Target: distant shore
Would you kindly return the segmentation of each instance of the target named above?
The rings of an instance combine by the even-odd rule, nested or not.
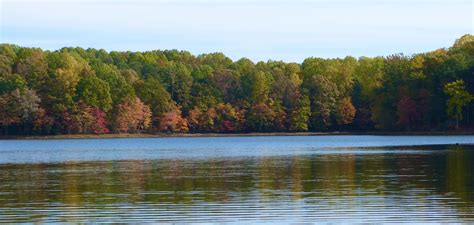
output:
[[[266,133],[262,132],[248,133],[178,133],[168,134],[164,133],[150,134],[146,133],[134,134],[102,134],[98,135],[94,134],[69,134],[47,135],[40,135],[36,136],[32,135],[8,135],[0,136],[0,139],[6,140],[11,139],[101,139],[124,138],[155,138],[178,137],[234,137],[257,136],[312,136],[335,135],[391,135],[396,136],[417,135],[421,136],[426,135],[474,135],[474,131],[438,131],[396,132],[374,131],[372,132],[270,132]]]

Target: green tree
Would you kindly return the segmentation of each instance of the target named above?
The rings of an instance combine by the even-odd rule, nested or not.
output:
[[[163,83],[166,85],[167,89],[171,96],[171,98],[185,109],[191,104],[191,88],[193,83],[193,79],[191,75],[191,71],[182,63],[173,63],[162,70],[162,75]]]
[[[232,60],[224,55],[223,53],[212,53],[208,54],[203,54],[198,56],[198,60],[203,64],[209,65],[210,66],[214,69],[223,69],[227,68],[232,64]]]
[[[309,117],[310,119],[311,113],[310,100],[308,96],[302,96],[297,102],[295,107],[294,108],[291,112],[290,119],[290,126],[289,130],[292,131],[307,131],[308,129]]]
[[[152,112],[152,127],[159,127],[161,118],[164,114],[173,111],[176,115],[177,110],[173,110],[175,107],[175,102],[172,100],[170,95],[163,86],[160,81],[154,78],[149,78],[146,80],[140,80],[135,83],[135,88],[137,96],[142,99],[145,104],[149,106]]]
[[[133,87],[125,78],[121,73],[116,66],[108,64],[101,63],[93,65],[94,69],[98,78],[108,83],[112,99],[112,105],[115,106],[119,104],[124,101],[124,99],[136,97],[135,92]]]
[[[449,116],[456,119],[456,129],[460,128],[459,127],[459,121],[463,119],[463,107],[467,105],[474,100],[474,96],[470,94],[470,93],[466,91],[465,85],[463,80],[456,80],[456,81],[449,83],[444,86],[444,92],[451,97],[447,100],[447,111]]]
[[[260,103],[268,101],[272,80],[271,74],[260,71],[254,75],[254,77],[252,83],[253,83],[251,93],[251,101],[255,103]]]
[[[50,77],[45,84],[48,88],[47,93],[41,96],[45,96],[45,101],[47,105],[50,105],[55,113],[63,112],[74,105],[74,99],[76,92],[77,85],[82,77],[92,74],[94,73],[86,61],[75,54],[64,51],[52,54],[48,54],[48,61],[50,73]]]
[[[10,75],[5,75],[2,77],[0,77],[0,94],[10,93],[11,92],[17,89],[18,89],[22,90],[27,88],[27,82],[21,75],[17,74],[8,74]]]
[[[23,48],[18,52],[18,61],[16,65],[16,72],[22,76],[28,83],[29,88],[39,89],[44,88],[43,86],[48,77],[48,64],[46,55],[41,49]]]
[[[228,69],[217,69],[214,73],[210,82],[209,85],[211,85],[219,91],[219,95],[225,102],[229,102],[234,103],[241,99],[243,95],[242,92],[242,86],[239,78],[239,74],[232,70]]]
[[[0,77],[6,76],[11,74],[13,70],[13,66],[15,62],[17,56],[15,50],[16,50],[16,46],[7,44],[0,44]]]
[[[202,81],[209,80],[212,76],[214,72],[214,70],[211,66],[207,65],[200,65],[198,68],[192,71],[192,76],[195,81]]]
[[[328,79],[324,77],[319,75],[315,75],[308,80],[305,84],[308,92],[311,97],[311,107],[310,128],[314,130],[327,130],[332,123],[332,115],[334,114],[339,97],[340,93],[336,85]]]
[[[110,110],[112,106],[112,101],[109,84],[94,75],[90,75],[82,78],[79,82],[77,88],[77,96],[78,100],[82,101],[90,106],[97,107],[106,112]]]

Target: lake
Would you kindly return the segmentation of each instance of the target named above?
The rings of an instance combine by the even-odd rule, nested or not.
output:
[[[134,223],[157,222],[223,222],[236,223],[249,222],[272,223],[341,222],[411,222],[426,223],[433,222],[474,223],[474,136],[348,136],[291,136],[146,138],[49,140],[0,140],[0,223],[25,222],[53,223],[58,222],[126,222]]]

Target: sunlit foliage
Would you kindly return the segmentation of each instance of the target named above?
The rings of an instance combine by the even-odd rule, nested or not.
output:
[[[350,57],[330,59],[309,57],[300,64],[279,61],[253,62],[246,58],[234,61],[219,52],[195,56],[188,52],[174,50],[138,52],[110,52],[100,49],[65,48],[55,51],[44,51],[38,48],[28,48],[7,44],[0,44],[0,134],[12,135],[17,134],[128,133],[147,132],[180,133],[184,132],[199,133],[337,131],[370,131],[377,130],[400,131],[443,130],[456,128],[469,129],[474,128],[474,37],[468,34],[456,40],[452,47],[414,55],[396,54],[384,57]]]

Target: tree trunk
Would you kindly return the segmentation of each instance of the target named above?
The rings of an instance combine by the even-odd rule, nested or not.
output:
[[[456,119],[456,130],[460,129],[459,128],[459,116],[457,116]]]

